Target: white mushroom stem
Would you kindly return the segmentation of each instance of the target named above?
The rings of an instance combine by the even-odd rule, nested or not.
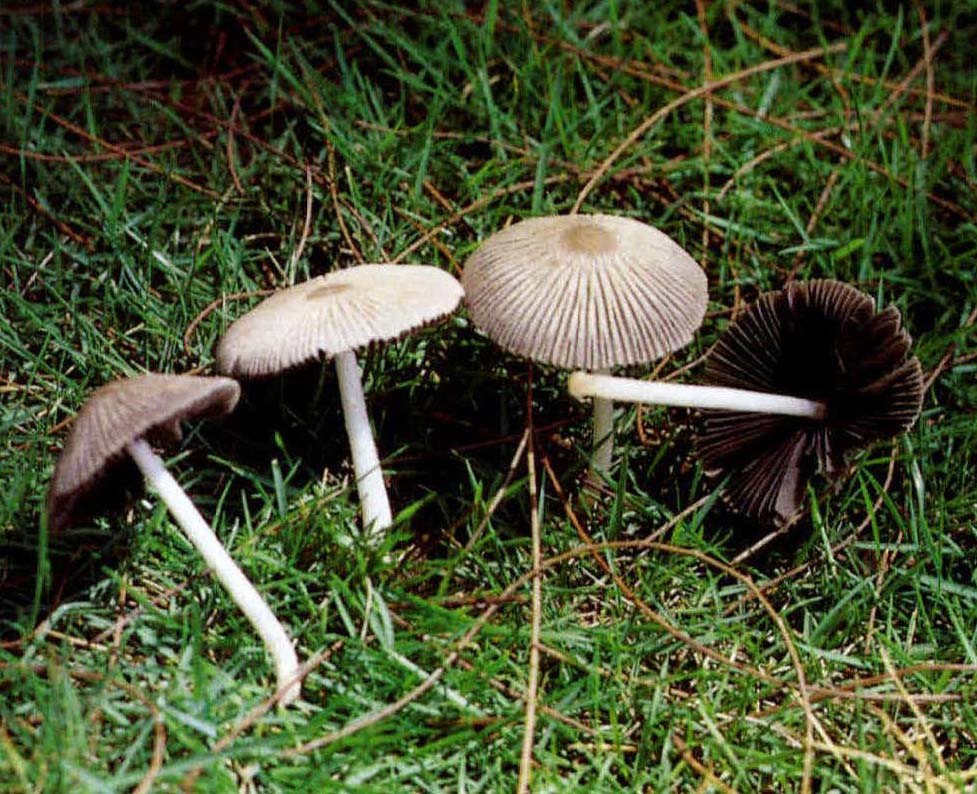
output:
[[[204,559],[207,565],[256,630],[274,661],[281,704],[289,704],[300,694],[301,684],[297,657],[290,639],[281,624],[252,584],[231,557],[189,498],[145,440],[137,439],[127,445],[126,449],[141,471],[149,485],[155,490],[166,505],[175,520]]]
[[[345,421],[351,449],[354,472],[360,500],[364,529],[368,536],[379,537],[392,523],[391,508],[384,483],[376,446],[367,413],[359,367],[354,352],[346,351],[335,355],[335,363]]]
[[[594,449],[591,466],[592,479],[597,480],[601,474],[608,474],[611,469],[614,444],[614,406],[612,400],[596,397],[594,401],[593,410],[593,439]]]
[[[568,389],[575,398],[592,397],[596,399],[685,407],[779,414],[818,419],[825,418],[826,408],[824,403],[797,397],[724,387],[666,383],[593,374],[579,371],[571,374],[568,381]]]

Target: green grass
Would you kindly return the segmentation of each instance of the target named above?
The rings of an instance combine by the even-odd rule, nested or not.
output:
[[[40,531],[44,495],[69,419],[94,387],[119,374],[210,368],[219,335],[257,299],[228,299],[183,337],[194,318],[222,296],[282,286],[359,260],[429,262],[455,272],[483,238],[513,218],[569,210],[589,176],[644,118],[706,80],[706,52],[715,80],[748,68],[756,72],[714,93],[682,104],[620,156],[586,198],[584,209],[628,214],[657,225],[689,249],[709,274],[711,309],[698,340],[667,363],[666,372],[698,359],[725,326],[732,306],[782,284],[787,276],[843,278],[901,309],[925,370],[938,372],[914,430],[859,457],[840,491],[812,490],[808,515],[791,535],[738,565],[739,579],[708,560],[731,560],[766,531],[727,512],[690,454],[695,419],[682,410],[644,412],[642,441],[633,411],[619,415],[620,484],[588,515],[596,541],[638,541],[670,522],[662,540],[710,559],[667,547],[602,549],[610,574],[583,548],[542,462],[574,500],[589,444],[586,411],[566,397],[560,372],[531,371],[544,557],[568,554],[544,575],[533,791],[802,791],[807,724],[793,651],[808,682],[815,791],[960,791],[977,770],[976,392],[972,312],[977,304],[977,83],[971,58],[977,15],[967,3],[930,3],[923,22],[917,5],[849,11],[839,2],[800,11],[786,3],[705,4],[706,34],[692,5],[609,2],[400,7],[380,2],[162,5],[154,14],[109,10],[111,4],[0,8],[0,484],[0,596],[5,644],[0,649],[0,792],[179,790],[197,769],[197,791],[490,791],[515,789],[525,719],[530,640],[530,507],[526,458],[506,477],[526,422],[527,367],[473,332],[463,316],[365,358],[365,382],[400,521],[384,550],[359,545],[334,376],[316,367],[246,389],[241,409],[227,421],[189,426],[172,468],[295,637],[302,659],[317,657],[298,707],[251,714],[268,697],[273,675],[258,640],[150,494],[50,539]],[[472,637],[432,690],[344,737],[336,732],[396,702],[444,664],[466,633]],[[847,47],[774,69],[757,68],[774,58],[843,41]],[[747,589],[787,573],[766,608]],[[498,489],[504,497],[476,536]],[[312,222],[302,243],[309,186]],[[736,664],[706,658],[701,645]]]

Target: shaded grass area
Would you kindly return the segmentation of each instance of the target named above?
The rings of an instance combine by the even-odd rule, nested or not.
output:
[[[0,790],[238,790],[494,790],[515,788],[525,715],[530,643],[528,466],[520,447],[530,380],[544,557],[555,558],[544,576],[533,785],[537,790],[958,790],[974,777],[977,596],[973,325],[977,239],[973,41],[977,17],[961,3],[855,12],[840,4],[653,5],[617,3],[409,7],[369,3],[162,6],[151,16],[97,6],[0,8],[0,278],[0,502],[2,645],[0,652]],[[365,357],[364,381],[400,521],[383,550],[361,547],[334,376],[319,366],[247,387],[241,409],[224,423],[191,426],[173,461],[177,475],[291,631],[310,669],[301,707],[262,710],[273,678],[261,646],[152,497],[137,497],[89,525],[48,538],[39,529],[45,491],[67,423],[90,390],[116,375],[210,369],[216,339],[264,291],[362,261],[430,262],[455,273],[478,242],[513,218],[569,210],[595,172],[583,209],[628,214],[659,226],[691,251],[709,275],[711,307],[699,339],[661,366],[685,379],[739,306],[792,276],[843,278],[901,309],[932,382],[919,423],[906,437],[863,454],[838,493],[811,492],[808,513],[793,531],[737,564],[740,578],[722,568],[767,533],[727,512],[690,454],[696,418],[681,410],[620,411],[618,479],[596,506],[576,499],[589,443],[586,411],[565,396],[562,375],[502,355],[459,318]],[[611,162],[613,150],[653,113],[708,81],[745,71],[744,78],[682,103]],[[585,548],[570,513],[597,542],[624,546]],[[674,546],[626,545],[655,535]],[[770,583],[767,606],[749,588]]]

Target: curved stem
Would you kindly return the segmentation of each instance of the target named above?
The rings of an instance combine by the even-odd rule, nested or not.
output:
[[[285,630],[252,584],[230,556],[189,498],[145,440],[137,439],[125,447],[148,482],[167,506],[174,519],[204,559],[208,567],[218,579],[258,633],[274,661],[281,704],[288,704],[300,694],[299,666],[295,651]]]
[[[576,398],[590,397],[617,401],[712,409],[781,414],[822,420],[826,415],[826,407],[824,403],[803,398],[716,386],[665,383],[592,374],[578,371],[571,374],[568,383],[569,392]]]
[[[368,536],[378,536],[392,524],[392,515],[376,447],[366,408],[359,367],[354,352],[346,351],[334,356],[345,422],[349,439],[355,478],[360,498],[364,529]]]

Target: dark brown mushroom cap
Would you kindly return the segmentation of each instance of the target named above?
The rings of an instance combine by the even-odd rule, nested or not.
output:
[[[725,494],[738,510],[766,521],[783,522],[799,508],[809,479],[819,471],[833,482],[844,472],[848,455],[876,440],[894,436],[912,426],[921,411],[923,388],[921,365],[916,357],[908,357],[912,339],[901,326],[900,314],[893,305],[878,313],[872,298],[849,285],[834,280],[817,280],[805,283],[790,282],[783,290],[767,293],[735,319],[709,355],[703,380],[709,384],[795,396],[826,402],[827,418],[820,420],[748,412],[706,411],[704,429],[696,441],[697,452],[709,474],[730,474]]]
[[[707,302],[707,279],[702,269],[678,244],[659,230],[630,218],[596,214],[532,218],[517,223],[489,237],[466,262],[462,278],[469,314],[474,324],[503,348],[520,356],[566,368],[594,370],[650,362],[689,343],[702,322]]]
[[[111,465],[124,457],[126,445],[138,438],[146,437],[159,444],[177,443],[181,437],[180,422],[197,418],[227,414],[236,406],[240,391],[238,383],[230,378],[159,374],[148,374],[114,381],[95,390],[77,415],[52,478],[48,500],[49,527],[56,532],[70,524],[77,501],[92,488]]]
[[[272,375],[318,358],[332,358],[336,354],[399,338],[411,331],[440,320],[455,311],[462,298],[462,286],[448,273],[434,266],[367,264],[332,272],[278,292],[235,321],[219,343],[216,355],[219,370],[229,375],[248,378]]]

